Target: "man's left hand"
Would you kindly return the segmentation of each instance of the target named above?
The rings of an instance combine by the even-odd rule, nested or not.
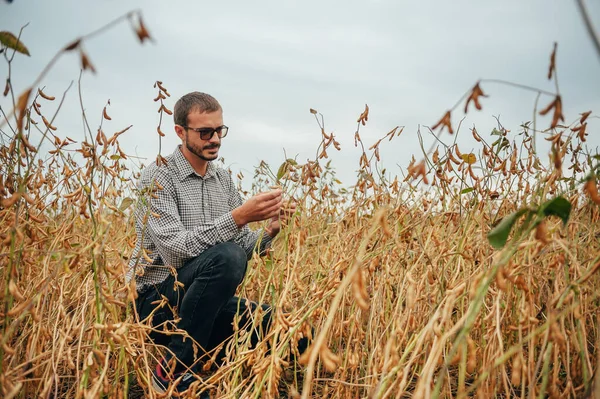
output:
[[[282,205],[279,215],[271,218],[270,223],[266,230],[270,237],[274,238],[278,234],[281,229],[281,227],[287,225],[287,224],[295,212],[297,207],[295,202],[285,201]]]

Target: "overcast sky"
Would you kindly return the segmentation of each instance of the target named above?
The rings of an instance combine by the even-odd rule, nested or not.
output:
[[[221,102],[230,132],[221,149],[227,165],[249,177],[262,158],[276,168],[284,159],[284,150],[302,162],[314,157],[321,134],[309,107],[324,114],[327,132],[334,132],[342,145],[342,152],[329,151],[341,181],[348,186],[354,182],[360,154],[353,141],[357,118],[367,103],[371,110],[368,124],[360,130],[367,146],[396,126],[406,126],[403,134],[382,149],[383,162],[393,174],[405,170],[411,155],[421,156],[416,133],[419,125],[432,126],[479,78],[502,79],[554,92],[554,84],[545,78],[553,42],[558,41],[557,68],[567,124],[575,120],[580,112],[591,110],[600,113],[600,58],[594,51],[574,1],[506,0],[500,2],[368,0],[326,1],[217,1],[15,0],[10,4],[0,1],[0,29],[15,32],[29,22],[21,37],[32,57],[16,56],[13,66],[13,85],[19,92],[27,87],[59,49],[79,35],[85,34],[131,10],[140,9],[154,42],[140,45],[130,26],[124,22],[83,45],[98,74],[84,73],[82,83],[85,106],[93,128],[98,126],[103,106],[110,98],[110,120],[104,123],[108,135],[132,123],[133,128],[122,137],[121,146],[127,152],[153,160],[158,150],[156,92],[152,83],[161,79],[172,95],[166,104],[170,109],[181,95],[196,90],[211,93]],[[514,135],[522,122],[532,120],[535,93],[490,83],[481,86],[490,97],[483,100],[483,111],[468,113],[459,136],[463,153],[474,147],[468,128],[474,124],[484,137],[496,126],[495,114]],[[47,93],[59,97],[72,80],[77,82],[80,66],[76,54],[63,57],[43,82]],[[80,107],[75,84],[56,122],[59,136],[83,138]],[[164,123],[163,153],[170,153],[178,142],[171,119]],[[587,145],[595,149],[600,145],[599,119],[592,119]],[[587,1],[592,19],[600,31],[600,2]],[[540,129],[549,126],[550,117],[538,118]],[[0,79],[5,79],[8,69],[3,61],[0,65]],[[455,126],[462,117],[462,105],[453,116]],[[539,104],[545,106],[552,98],[542,96]],[[6,98],[0,98],[2,108],[10,108]],[[425,136],[427,147],[434,138]],[[47,113],[55,105],[44,105]]]

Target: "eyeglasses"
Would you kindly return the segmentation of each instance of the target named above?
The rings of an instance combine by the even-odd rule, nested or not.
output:
[[[226,136],[228,132],[228,127],[224,125],[214,128],[193,128],[186,126],[182,126],[183,128],[195,131],[195,132],[199,133],[201,139],[207,141],[212,139],[215,132],[219,138],[227,137]]]

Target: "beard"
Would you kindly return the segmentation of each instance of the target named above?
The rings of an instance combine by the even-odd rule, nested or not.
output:
[[[210,149],[216,148],[216,149],[220,148],[220,144],[209,144],[203,147],[189,143],[189,138],[186,133],[186,140],[185,144],[188,151],[189,151],[201,159],[206,161],[210,161],[214,160],[218,158],[218,152],[214,154],[205,154],[204,151]]]

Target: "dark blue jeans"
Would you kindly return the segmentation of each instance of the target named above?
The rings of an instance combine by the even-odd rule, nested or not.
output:
[[[237,287],[243,280],[247,265],[247,255],[239,245],[231,242],[224,242],[210,248],[195,258],[191,259],[178,269],[176,276],[170,276],[160,284],[139,295],[136,304],[140,320],[146,319],[158,304],[151,303],[161,299],[161,295],[168,299],[169,305],[158,310],[153,316],[152,325],[157,326],[175,318],[170,308],[176,309],[179,320],[176,325],[178,329],[185,330],[200,346],[196,352],[201,361],[204,355],[206,360],[210,355],[205,355],[234,334],[233,323],[235,315],[240,314],[238,328],[252,328],[251,313],[259,306],[251,301],[248,307],[245,299],[240,299],[234,296]],[[193,365],[198,359],[194,355],[193,342],[189,338],[184,340],[181,334],[168,335],[155,332],[150,337],[157,343],[166,345],[179,361],[176,372]],[[257,328],[267,332],[271,319],[271,308],[267,305],[262,305],[265,314],[261,323]],[[259,339],[260,332],[255,330],[252,337],[254,345]],[[175,289],[175,280],[183,284]],[[166,359],[170,359],[171,355],[167,354]]]

